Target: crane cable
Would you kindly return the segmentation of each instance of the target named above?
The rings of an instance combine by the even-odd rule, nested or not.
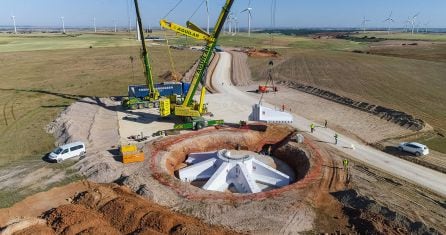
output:
[[[274,37],[273,33],[274,33],[276,26],[276,17],[277,5],[277,1],[275,0],[271,0],[271,24],[270,41],[270,49],[272,49]]]
[[[177,83],[180,78],[180,76],[177,77],[177,73],[173,57],[171,51],[168,38],[167,37],[167,33],[165,29],[164,32],[164,38],[165,36],[167,50],[170,63],[170,65],[172,72],[172,77]]]
[[[167,18],[170,14],[172,12],[181,4],[183,0],[179,0],[173,8],[169,10],[169,11],[163,18],[162,16],[163,19]]]
[[[271,0],[271,6],[270,10],[271,16],[271,23],[270,42],[270,50],[272,50],[273,44],[273,38],[274,40],[273,32],[276,26],[276,17],[277,5],[277,1],[275,0]],[[265,86],[266,87],[268,87],[269,82],[271,81],[272,87],[274,90],[274,92],[276,88],[275,87],[273,78],[272,74],[273,72],[273,68],[274,64],[272,60],[269,62],[268,77]],[[263,91],[259,100],[259,105],[261,105],[263,98],[265,93]]]
[[[166,30],[164,30],[164,38],[165,36],[167,50],[170,63],[170,65],[172,72],[172,76],[174,80],[178,82],[178,81],[181,77],[176,75],[179,73],[177,73],[175,63],[172,54],[168,39]],[[179,0],[173,8],[169,10],[169,11],[163,18],[163,19],[168,17],[182,2],[184,0]],[[205,0],[203,0],[200,4],[195,10],[192,15],[188,18],[188,21],[194,16],[205,2]]]
[[[191,19],[197,12],[205,2],[207,0],[203,0],[200,4],[195,10],[192,15],[188,18],[188,21],[192,20]]]

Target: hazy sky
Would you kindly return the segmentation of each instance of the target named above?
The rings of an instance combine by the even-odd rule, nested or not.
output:
[[[371,21],[367,24],[372,27],[382,27],[386,25],[383,21],[393,9],[393,17],[396,21],[393,27],[402,27],[407,18],[419,12],[418,22],[422,24],[430,22],[429,27],[446,27],[446,0],[305,0],[277,0],[276,26],[281,27],[359,27],[364,16]],[[11,25],[12,21],[10,16],[14,13],[18,25],[45,26],[60,26],[61,22],[60,17],[64,15],[66,26],[91,26],[95,16],[97,26],[112,26],[115,20],[119,26],[127,26],[130,12],[132,17],[132,25],[134,17],[133,0],[0,0],[0,25]],[[158,26],[158,21],[180,0],[140,0],[144,25]],[[271,25],[271,0],[252,0],[251,5],[253,9],[253,27],[263,27]],[[184,24],[204,0],[183,0],[179,7],[170,14],[167,18],[178,23]],[[248,6],[248,0],[236,0],[233,9],[239,19],[241,27],[247,27],[247,15],[239,12]],[[225,0],[209,0],[212,22],[214,22]],[[191,20],[204,27],[206,21],[205,6],[204,3]],[[127,11],[130,3],[131,9]]]

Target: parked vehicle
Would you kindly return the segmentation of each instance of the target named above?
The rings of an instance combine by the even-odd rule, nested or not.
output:
[[[403,151],[411,153],[417,155],[415,156],[420,156],[429,154],[429,150],[427,146],[419,143],[413,142],[404,142],[400,144],[398,148],[401,151]]]
[[[49,160],[52,161],[57,162],[61,162],[67,159],[79,156],[83,156],[86,154],[86,150],[85,145],[83,142],[74,142],[69,144],[63,145],[58,147],[49,154]]]

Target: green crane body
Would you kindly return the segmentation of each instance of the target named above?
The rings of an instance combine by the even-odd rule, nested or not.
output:
[[[138,24],[138,28],[140,36],[141,36],[142,50],[142,54],[145,67],[146,83],[148,87],[149,91],[149,100],[151,101],[155,101],[159,99],[159,92],[155,87],[153,79],[151,67],[147,50],[145,43],[145,39],[144,34],[140,12],[138,4],[138,0],[134,0],[135,7]]]
[[[142,51],[141,55],[143,59],[146,80],[146,84],[149,92],[149,96],[142,99],[136,97],[132,97],[126,98],[122,101],[122,105],[126,108],[130,109],[134,109],[151,108],[158,107],[159,103],[160,95],[159,91],[155,88],[148,52],[145,43],[145,39],[143,29],[139,8],[138,4],[138,0],[134,0],[135,7],[138,24],[138,30],[141,37]]]

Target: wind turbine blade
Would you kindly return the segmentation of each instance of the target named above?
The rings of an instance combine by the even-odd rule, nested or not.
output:
[[[209,13],[209,9],[208,2],[210,0],[205,0],[206,8],[206,12]]]
[[[239,13],[242,13],[248,11],[248,7],[247,9],[244,9],[244,10]]]

